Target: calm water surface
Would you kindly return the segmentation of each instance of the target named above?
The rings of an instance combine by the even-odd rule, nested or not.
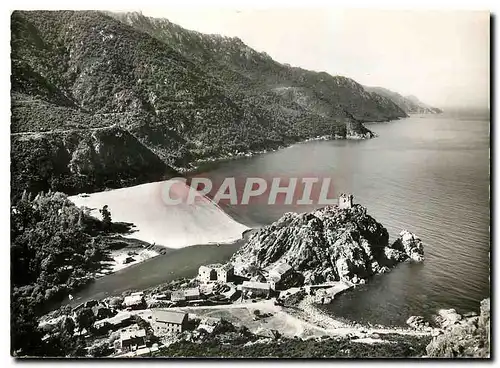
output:
[[[239,160],[223,162],[208,166],[203,174],[217,182],[226,177],[305,177],[310,176],[331,177],[334,193],[348,191],[355,195],[355,201],[367,207],[370,214],[387,228],[393,241],[399,232],[405,228],[419,235],[424,243],[426,260],[421,264],[402,264],[389,274],[377,276],[367,284],[336,299],[333,304],[321,307],[338,317],[388,325],[402,324],[411,315],[431,315],[438,309],[454,307],[460,312],[477,309],[479,300],[489,296],[489,254],[490,246],[489,223],[489,119],[449,116],[445,114],[436,116],[416,116],[398,121],[367,125],[380,136],[366,141],[314,141],[296,145],[279,151]],[[179,276],[194,276],[199,265],[206,261],[229,259],[232,249],[211,246],[182,249],[98,280],[80,295],[79,300],[119,293],[125,290],[152,286]],[[316,206],[271,206],[259,202],[244,206],[222,206],[237,220],[254,228],[274,222],[286,211],[310,211]]]
[[[370,214],[387,228],[393,241],[399,232],[405,228],[419,235],[424,243],[426,260],[423,264],[403,264],[389,274],[375,277],[370,283],[340,297],[333,303],[323,308],[336,315],[347,318],[385,324],[403,324],[409,315],[430,315],[440,308],[454,307],[460,311],[477,309],[479,300],[489,296],[489,254],[490,246],[489,223],[489,120],[431,115],[414,117],[387,123],[367,125],[380,136],[375,139],[364,141],[317,141],[304,143],[279,151],[244,160],[224,163],[207,175],[217,179],[230,176],[268,176],[275,175],[304,177],[313,174],[332,177],[334,192],[354,192],[356,202],[366,206]],[[286,211],[305,211],[313,208],[257,205],[228,207],[228,211],[239,221],[254,226],[269,224]]]

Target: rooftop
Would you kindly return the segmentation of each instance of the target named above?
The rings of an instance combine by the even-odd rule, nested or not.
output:
[[[197,296],[201,293],[200,292],[198,288],[193,288],[191,289],[187,289],[184,291],[184,295],[187,296]]]
[[[280,274],[283,274],[287,272],[292,269],[292,265],[291,267],[288,263],[281,263],[272,269],[272,271],[276,272]]]
[[[139,329],[141,330],[131,330],[125,331],[120,334],[120,338],[122,341],[140,337],[145,337],[146,335],[146,331],[143,329]]]
[[[167,323],[182,324],[182,323],[187,316],[187,314],[185,313],[173,311],[163,310],[153,310],[153,314],[155,321],[158,321]]]
[[[114,324],[118,324],[130,318],[131,316],[131,314],[127,312],[123,313],[124,312],[119,312],[118,314],[112,317],[100,320],[95,322],[94,325],[98,324],[107,323]]]
[[[270,289],[270,285],[268,283],[251,281],[244,281],[242,285],[243,288],[265,289],[267,290]]]
[[[131,295],[124,298],[124,303],[125,305],[129,305],[140,304],[142,301],[142,295]]]
[[[199,270],[202,270],[207,269],[211,270],[215,268],[213,265],[201,265],[199,268]]]

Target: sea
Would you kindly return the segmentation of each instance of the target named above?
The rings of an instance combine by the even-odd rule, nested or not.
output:
[[[435,115],[413,115],[408,118],[388,122],[366,124],[378,137],[367,140],[355,140],[309,141],[276,151],[236,160],[230,160],[207,164],[196,173],[220,182],[227,177],[243,178],[248,177],[330,177],[334,193],[348,192],[354,194],[354,202],[367,207],[368,213],[387,228],[392,242],[404,228],[420,236],[424,245],[425,259],[423,263],[403,263],[389,273],[376,276],[367,283],[337,297],[331,304],[320,306],[324,311],[340,319],[392,326],[402,326],[410,315],[429,317],[442,308],[455,308],[459,313],[478,309],[480,300],[490,296],[490,125],[489,114],[472,114],[462,111]],[[215,261],[226,261],[242,242],[231,245],[210,245],[190,247],[174,251],[102,278],[80,293],[79,300],[116,294],[129,289],[153,286],[180,276],[187,277],[194,276],[200,264]],[[244,205],[221,204],[222,208],[240,223],[255,228],[268,225],[288,211],[306,212],[317,208],[319,204],[303,205],[270,205],[261,201]]]

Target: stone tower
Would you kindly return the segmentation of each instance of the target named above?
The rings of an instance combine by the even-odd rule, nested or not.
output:
[[[347,194],[343,193],[339,195],[338,206],[341,209],[345,209],[352,208],[353,204],[353,195],[351,194]]]

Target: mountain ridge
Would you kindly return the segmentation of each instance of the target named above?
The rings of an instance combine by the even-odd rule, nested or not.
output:
[[[419,100],[416,96],[412,95],[404,96],[398,93],[382,87],[374,87],[364,86],[365,90],[381,95],[393,101],[397,105],[404,111],[408,114],[439,114],[443,112],[441,109],[428,105]]]
[[[81,186],[59,186],[52,184],[61,180],[55,172],[40,172],[41,168],[53,168],[51,155],[34,140],[30,152],[25,151],[25,146],[19,144],[15,134],[24,134],[23,142],[39,133],[54,137],[50,132],[67,133],[74,130],[83,134],[84,130],[117,127],[135,138],[133,151],[151,152],[150,173],[126,180],[127,185],[142,184],[146,178],[157,177],[158,162],[162,162],[165,168],[164,179],[168,179],[173,172],[193,169],[199,160],[223,158],[278,148],[319,136],[334,138],[368,138],[374,136],[362,122],[394,120],[408,115],[387,98],[367,91],[358,83],[348,78],[294,68],[276,62],[269,55],[252,50],[240,40],[219,36],[209,36],[186,30],[168,21],[129,15],[112,15],[98,11],[14,11],[11,16],[11,114],[11,131],[14,135],[11,153],[12,185],[15,193],[27,188],[40,187],[74,194],[81,190]],[[26,159],[45,164],[33,167],[32,177],[21,170]],[[123,179],[105,179],[112,189],[124,185]],[[119,151],[124,142],[109,141],[105,144],[114,144],[107,152]],[[102,190],[102,185],[86,188],[90,191]],[[68,183],[85,179],[74,177]],[[32,184],[45,177],[45,183]],[[68,167],[61,171],[71,172]]]

